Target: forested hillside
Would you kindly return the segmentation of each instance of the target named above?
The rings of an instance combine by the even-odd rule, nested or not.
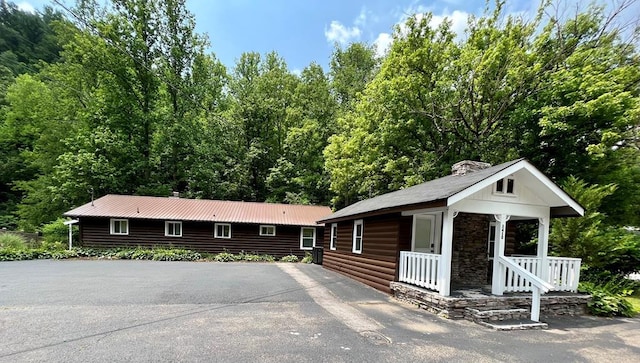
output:
[[[455,34],[446,21],[436,28],[429,27],[430,14],[418,14],[396,28],[393,44],[384,59],[377,58],[373,46],[357,43],[344,47],[336,45],[328,70],[312,62],[299,74],[294,74],[278,54],[243,53],[229,69],[216,58],[205,34],[196,34],[194,16],[187,11],[184,0],[121,0],[100,2],[80,0],[73,8],[59,7],[34,14],[23,12],[10,2],[0,2],[0,227],[32,230],[60,217],[62,212],[107,193],[168,196],[173,190],[191,198],[324,204],[340,207],[370,196],[409,186],[450,173],[450,165],[465,158],[497,163],[524,156],[559,183],[570,180],[583,186],[575,193],[597,184],[608,188],[599,205],[600,223],[612,226],[640,226],[640,141],[640,71],[636,36],[624,8],[613,13],[594,6],[570,15],[556,16],[553,6],[546,6],[530,19],[511,16],[498,5],[490,4],[484,16],[470,19],[466,34]]]

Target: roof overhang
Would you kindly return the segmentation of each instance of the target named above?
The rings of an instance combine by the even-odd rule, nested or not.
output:
[[[524,159],[482,180],[447,198],[446,205],[450,206],[461,201],[466,198],[483,189],[492,185],[499,180],[522,170],[526,170],[554,195],[560,200],[562,205],[551,205],[552,215],[557,217],[584,216],[584,208],[576,201],[559,187],[550,179],[526,160]]]
[[[333,223],[348,220],[359,219],[367,217],[371,217],[390,214],[401,213],[408,210],[415,210],[435,208],[447,206],[444,199],[439,199],[441,200],[437,200],[424,203],[418,203],[409,205],[405,205],[391,208],[385,208],[367,212],[343,216],[336,218],[331,218],[331,214],[323,219],[319,220],[318,223]]]

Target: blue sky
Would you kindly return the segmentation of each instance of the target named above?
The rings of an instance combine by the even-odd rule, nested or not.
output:
[[[298,72],[314,61],[327,69],[335,43],[345,46],[351,42],[361,41],[376,45],[381,54],[389,44],[394,25],[402,22],[410,14],[431,11],[434,15],[433,22],[437,24],[445,17],[451,18],[455,31],[463,33],[468,14],[482,14],[485,4],[484,0],[329,0],[310,1],[306,0],[187,0],[187,7],[196,16],[196,32],[208,34],[211,45],[210,49],[230,70],[243,52],[255,51],[263,54],[274,50],[284,58],[292,71]],[[507,13],[533,14],[538,4],[538,0],[513,0],[508,2]],[[56,6],[50,0],[14,0],[23,9],[40,9],[45,5]],[[65,4],[72,7],[74,0],[64,0]]]

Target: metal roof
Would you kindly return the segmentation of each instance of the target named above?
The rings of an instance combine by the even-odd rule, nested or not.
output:
[[[522,158],[480,170],[468,173],[464,175],[450,175],[400,190],[381,195],[352,204],[320,220],[322,222],[373,212],[386,209],[436,201],[446,199],[487,178],[523,160]]]
[[[170,220],[195,221],[237,223],[304,226],[317,226],[317,221],[331,213],[331,208],[324,206],[299,205],[249,202],[195,199],[121,195],[110,194],[65,213],[64,216],[71,217],[93,217],[155,219]]]

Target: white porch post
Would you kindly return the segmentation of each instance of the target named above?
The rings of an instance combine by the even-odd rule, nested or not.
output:
[[[540,309],[541,293],[539,288],[535,286],[533,286],[532,296],[531,315],[531,320],[539,323]]]
[[[510,217],[504,214],[494,216],[497,222],[496,229],[497,234],[494,246],[493,274],[492,277],[492,294],[497,295],[503,295],[505,283],[505,274],[506,272],[503,265],[499,261],[499,257],[503,257],[505,252],[506,228],[506,224]]]
[[[439,272],[438,283],[440,295],[445,296],[450,296],[451,267],[452,253],[453,222],[453,221],[457,213],[449,207],[443,214],[442,225],[442,237],[441,260],[441,264],[439,267]]]
[[[550,217],[545,217],[543,218],[539,218],[538,239],[537,252],[537,258],[540,260],[539,273],[538,277],[547,282],[549,278],[548,253],[548,241],[549,231]]]
[[[68,237],[69,241],[68,242],[69,246],[69,250],[73,249],[72,248],[72,243],[73,233],[72,228],[73,224],[77,223],[80,221],[77,219],[75,219],[73,220],[64,221],[63,223],[64,225],[68,225],[69,228],[68,233]]]

